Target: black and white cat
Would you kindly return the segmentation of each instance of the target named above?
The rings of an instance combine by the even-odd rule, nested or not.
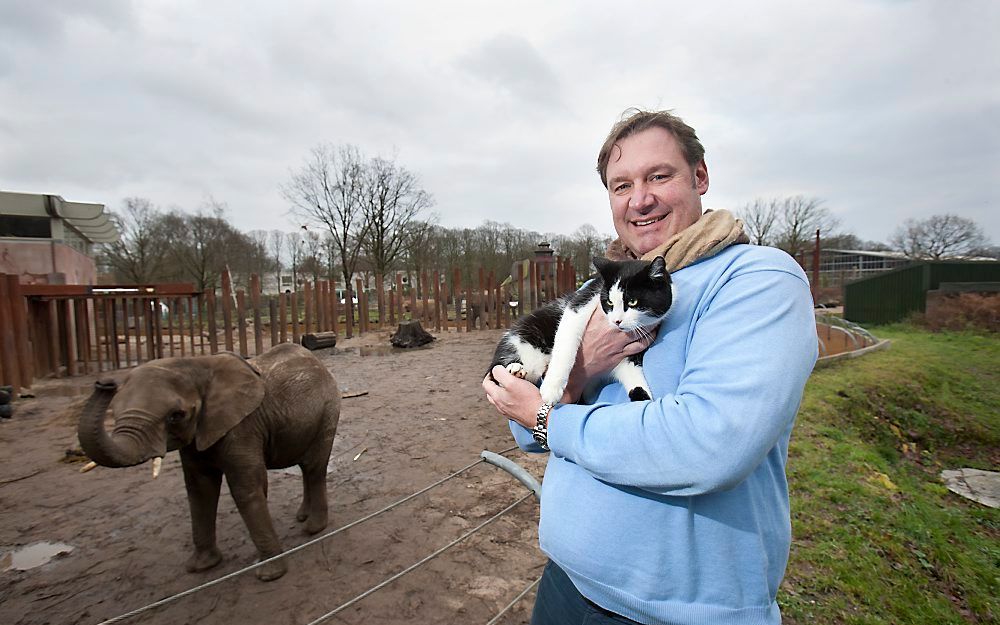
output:
[[[540,391],[543,402],[554,403],[560,401],[575,361],[585,328],[594,310],[600,304],[609,324],[621,330],[639,335],[648,331],[643,327],[656,324],[666,317],[674,300],[673,286],[662,256],[650,261],[614,261],[597,257],[592,260],[599,274],[574,293],[548,304],[517,320],[498,344],[490,369],[499,364],[515,375],[535,383],[544,376]],[[623,360],[609,375],[624,385],[632,402],[649,399],[653,396],[642,371],[643,352]]]

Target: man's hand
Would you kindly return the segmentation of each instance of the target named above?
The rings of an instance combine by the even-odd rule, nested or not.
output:
[[[542,403],[540,392],[535,385],[510,373],[502,365],[497,365],[492,370],[493,377],[498,382],[494,383],[487,375],[482,384],[489,402],[503,415],[529,429],[534,427],[537,423],[536,414]]]
[[[612,326],[607,320],[602,310],[597,307],[589,320],[565,391],[560,403],[575,403],[579,401],[586,386],[590,381],[606,374],[628,356],[640,353],[649,347],[656,335],[656,328],[646,328],[647,332],[641,334],[643,338],[638,338],[632,333],[622,331]]]

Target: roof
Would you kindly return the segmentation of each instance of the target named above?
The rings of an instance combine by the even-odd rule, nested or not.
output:
[[[0,191],[0,213],[10,215],[35,216],[47,216],[60,219],[93,243],[108,243],[119,240],[119,233],[103,204],[67,201],[57,195],[24,193]]]
[[[820,252],[829,252],[867,256],[873,257],[897,259],[902,260],[912,260],[904,254],[900,252],[886,251],[856,250],[833,249],[823,248]]]

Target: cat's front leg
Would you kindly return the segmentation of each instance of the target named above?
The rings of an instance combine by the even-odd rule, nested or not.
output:
[[[611,376],[622,384],[628,391],[628,395],[631,401],[637,401],[648,400],[652,398],[652,394],[642,370],[641,359],[638,363],[627,357],[617,365],[611,372]]]
[[[598,303],[598,299],[594,298],[584,306],[576,310],[569,308],[565,310],[557,328],[550,360],[540,390],[543,402],[555,404],[561,400],[568,382],[569,376],[575,363],[580,344],[590,318]]]

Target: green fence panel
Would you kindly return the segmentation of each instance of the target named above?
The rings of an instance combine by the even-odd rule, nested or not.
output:
[[[925,312],[927,290],[936,290],[941,283],[956,282],[1000,282],[1000,262],[933,261],[917,263],[849,283],[844,286],[844,318],[859,324],[876,325],[897,322],[913,312]]]

